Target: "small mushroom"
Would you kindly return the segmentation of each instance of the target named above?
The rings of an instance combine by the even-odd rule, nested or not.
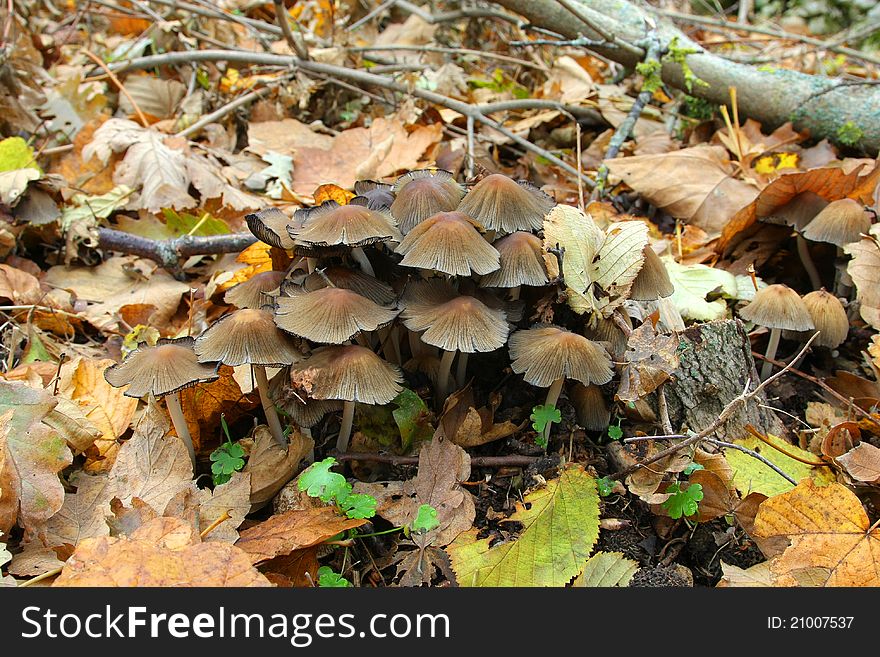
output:
[[[605,431],[609,426],[611,415],[610,410],[599,385],[585,385],[576,381],[569,389],[569,397],[575,410],[580,425],[585,429],[591,431]]]
[[[752,301],[739,312],[741,317],[756,324],[770,329],[770,334],[765,354],[766,359],[761,370],[761,380],[767,379],[772,370],[771,360],[775,358],[782,330],[803,331],[813,329],[814,325],[806,306],[801,298],[794,290],[783,284],[773,284],[761,289],[756,292]]]
[[[283,445],[287,443],[274,403],[269,394],[269,384],[265,367],[282,367],[302,359],[302,355],[291,341],[275,324],[271,313],[258,309],[241,309],[219,319],[195,340],[194,349],[200,362],[220,362],[234,367],[247,364],[252,366],[259,394],[270,431],[278,444]]]
[[[435,270],[449,275],[460,276],[469,276],[472,272],[478,274],[487,274],[500,268],[500,257],[498,252],[479,232],[480,226],[469,217],[459,212],[443,212],[434,215],[418,224],[407,234],[396,248],[396,252],[405,255],[400,264],[404,266]]]
[[[820,332],[811,345],[836,349],[847,337],[849,328],[849,321],[845,310],[839,298],[823,289],[809,293],[801,298],[813,322],[815,329]],[[809,335],[809,332],[797,334],[783,331],[783,337],[798,339],[805,335]]]
[[[195,451],[179,399],[179,390],[201,383],[217,379],[217,363],[200,363],[193,349],[194,338],[186,337],[178,339],[162,339],[154,346],[142,345],[130,353],[124,361],[107,368],[104,373],[105,380],[113,387],[128,386],[124,396],[139,398],[149,395],[164,397],[174,428],[186,447],[195,470]]]
[[[509,330],[505,312],[498,308],[492,308],[473,296],[459,295],[452,286],[444,282],[435,280],[414,283],[404,293],[404,309],[401,315],[405,325],[411,331],[424,331],[420,339],[443,350],[436,389],[436,400],[439,407],[448,394],[451,366],[457,352],[472,353],[493,351],[503,346],[507,339]]]
[[[440,212],[449,212],[455,210],[464,195],[464,189],[447,170],[414,170],[399,177],[394,186],[395,198],[391,206],[391,213],[398,222],[401,232],[405,235],[424,220]]]
[[[339,287],[326,287],[310,292],[305,292],[286,297],[276,298],[275,323],[282,330],[318,343],[331,344],[340,344],[364,331],[373,331],[392,322],[400,311],[381,306],[351,290]]]
[[[259,240],[274,247],[289,250],[294,249],[294,244],[288,230],[291,219],[277,207],[269,207],[258,212],[245,215],[245,221],[250,231]]]
[[[385,306],[392,304],[396,298],[396,294],[390,285],[358,270],[339,266],[324,267],[320,272],[314,272],[305,278],[300,289],[310,292],[333,286],[350,290],[369,299],[378,305]],[[285,283],[281,291],[289,297],[296,293],[292,287]]]
[[[565,379],[575,379],[586,386],[607,383],[613,376],[611,359],[603,346],[584,337],[556,326],[544,325],[529,329],[517,331],[510,336],[509,347],[513,371],[518,374],[523,373],[525,381],[535,386],[548,388],[545,405],[556,405]],[[544,436],[549,438],[550,426],[550,422],[545,426]]]
[[[863,233],[867,234],[871,226],[871,218],[865,207],[853,199],[846,198],[832,202],[816,215],[803,231],[803,237],[808,240],[833,244],[837,247],[837,256],[840,261],[843,257],[843,245],[859,241]],[[835,290],[843,293],[848,292],[852,282],[845,268],[839,271],[839,276]]]
[[[668,272],[663,262],[649,244],[643,248],[644,262],[632,284],[628,298],[639,301],[652,301],[671,296],[674,291],[674,287],[669,277]]]
[[[517,231],[495,241],[493,245],[500,255],[500,269],[483,276],[480,282],[480,287],[501,288],[511,288],[511,299],[519,299],[520,286],[544,286],[550,284],[543,257],[543,244],[541,239],[531,233],[523,231]]]
[[[224,293],[224,301],[240,308],[259,308],[267,303],[266,297],[279,288],[285,276],[284,272],[274,270],[259,273],[249,279],[230,288]]]
[[[393,185],[372,180],[361,180],[355,182],[354,189],[354,193],[367,199],[367,206],[371,209],[377,210],[385,208],[390,208],[394,200],[394,187]]]
[[[828,205],[828,201],[814,192],[807,191],[797,194],[786,203],[767,211],[760,219],[764,222],[791,226],[796,231],[796,242],[798,254],[815,290],[821,287],[821,278],[810,253],[809,246],[804,238],[803,232],[806,226]]]
[[[479,222],[488,229],[496,231],[500,234],[507,234],[519,231],[539,230],[542,226],[544,217],[555,206],[555,200],[528,182],[514,180],[501,174],[491,174],[478,182],[462,200],[457,209]]]
[[[403,375],[398,368],[385,361],[370,350],[357,345],[323,347],[316,349],[309,358],[291,367],[291,382],[306,391],[309,397],[318,400],[343,400],[343,415],[336,446],[338,451],[343,452],[348,448],[354,416],[355,402],[382,405],[394,399],[402,390]]]

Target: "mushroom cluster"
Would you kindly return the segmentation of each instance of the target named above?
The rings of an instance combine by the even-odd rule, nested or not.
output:
[[[128,395],[165,395],[173,417],[183,415],[175,410],[174,390],[215,375],[218,364],[251,366],[268,426],[279,443],[286,443],[284,421],[295,422],[303,432],[319,423],[325,414],[341,412],[335,448],[346,452],[356,423],[355,404],[384,405],[397,398],[404,386],[428,380],[438,412],[451,393],[467,385],[469,358],[509,348],[502,358],[531,385],[548,389],[546,404],[556,404],[566,382],[595,391],[613,377],[613,343],[621,338],[613,322],[598,318],[565,328],[540,324],[530,327],[539,305],[558,300],[551,260],[540,234],[555,201],[533,185],[498,174],[486,175],[468,190],[447,171],[432,169],[408,172],[392,184],[364,180],[356,184],[354,197],[344,204],[331,200],[295,212],[291,218],[275,207],[246,216],[247,226],[259,240],[287,254],[272,261],[290,263],[284,270],[261,273],[225,292],[225,301],[237,308],[213,324],[196,339],[174,342],[187,356],[165,357],[166,346],[146,347],[107,373],[113,385],[130,384]],[[641,275],[632,283],[633,300],[655,300],[673,293],[662,262],[647,248]],[[187,375],[151,388],[121,374],[134,371],[146,354],[153,360],[170,361]],[[179,437],[186,439],[186,426],[175,421]],[[604,321],[608,338],[597,335]],[[266,368],[280,368],[273,378]]]

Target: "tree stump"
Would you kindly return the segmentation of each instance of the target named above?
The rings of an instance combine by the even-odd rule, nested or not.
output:
[[[715,321],[692,326],[680,333],[679,366],[664,389],[672,426],[677,429],[699,432],[717,419],[723,409],[735,398],[744,392],[748,380],[750,391],[760,382],[752,354],[748,336],[741,322],[735,319]],[[714,435],[717,439],[730,440],[745,436],[745,425],[750,424],[763,433],[785,435],[786,429],[774,412],[760,405],[768,402],[762,393],[740,407]]]

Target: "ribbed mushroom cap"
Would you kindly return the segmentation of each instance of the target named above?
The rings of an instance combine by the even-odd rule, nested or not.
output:
[[[220,362],[232,366],[237,366],[246,364],[279,367],[301,360],[302,356],[288,336],[277,327],[271,313],[261,309],[242,309],[220,318],[195,340],[194,349],[200,362]]]
[[[662,261],[650,245],[646,245],[643,250],[645,258],[642,268],[634,280],[628,298],[639,301],[651,301],[673,295],[674,287],[669,277],[668,272]]]
[[[276,325],[283,330],[315,342],[330,344],[340,344],[362,331],[372,331],[391,322],[398,314],[398,310],[383,307],[351,290],[332,287],[327,287],[314,291],[287,297],[280,297],[276,300],[275,319]]]
[[[293,248],[294,243],[287,229],[292,220],[276,207],[269,207],[255,213],[245,215],[245,220],[250,231],[261,241],[275,247],[289,250]]]
[[[586,386],[579,382],[575,382],[569,390],[569,398],[573,405],[580,425],[585,429],[592,431],[603,431],[610,425],[610,410],[599,385],[592,385]]]
[[[277,403],[279,407],[290,415],[299,427],[310,428],[316,425],[326,414],[340,410],[343,402],[339,400],[317,400],[302,394],[297,394],[291,384],[289,372],[286,372],[271,379],[269,389],[271,398]]]
[[[828,205],[828,201],[813,192],[808,191],[799,193],[786,203],[780,206],[765,208],[761,207],[761,201],[759,198],[757,210],[758,216],[763,222],[789,225],[800,231],[823,209]]]
[[[391,207],[392,214],[398,222],[402,232],[406,234],[422,221],[440,212],[449,212],[455,210],[464,195],[464,189],[454,178],[450,172],[443,170],[417,170],[406,173],[399,178],[394,187],[395,197]]]
[[[354,190],[355,194],[363,197],[368,200],[367,207],[374,209],[390,208],[394,200],[394,185],[371,180],[355,181]]]
[[[405,255],[400,265],[439,271],[450,275],[469,276],[472,272],[478,274],[487,274],[500,268],[500,257],[498,252],[479,232],[477,223],[460,212],[443,212],[434,215],[417,225],[407,234],[396,248],[396,252]]]
[[[356,197],[347,205],[343,206],[334,201],[328,201],[303,213],[304,220],[301,228],[292,227],[289,232],[297,245],[304,245],[308,247],[328,247],[337,246],[360,247],[374,243],[392,240],[399,241],[401,236],[389,211],[371,209],[367,207],[368,201],[362,197]]]
[[[458,210],[477,220],[487,228],[506,234],[518,231],[539,230],[542,226],[544,217],[556,203],[553,199],[526,181],[515,181],[501,174],[493,174],[486,177],[476,184],[459,204]]]
[[[841,199],[830,203],[807,225],[803,232],[805,238],[813,241],[830,243],[840,247],[846,244],[859,241],[862,233],[868,233],[871,226],[871,219],[868,213],[862,205],[853,199]]]
[[[578,380],[585,385],[607,383],[612,377],[612,364],[609,355],[601,345],[591,341],[584,337],[555,326],[542,326],[530,329],[517,331],[510,336],[509,346],[513,372],[524,373],[524,379],[530,384],[541,387],[548,387],[555,381],[562,378]]]
[[[483,277],[480,282],[480,287],[496,287],[511,288],[523,285],[534,286],[543,286],[548,284],[549,280],[544,263],[543,256],[542,240],[530,232],[518,231],[493,242],[493,247],[500,253],[500,269]]]
[[[619,360],[626,351],[628,347],[628,337],[623,331],[612,319],[599,317],[596,321],[594,325],[586,327],[584,331],[585,337],[594,341],[608,343],[608,347],[612,356]],[[632,327],[632,323],[630,317],[625,312],[619,316]]]
[[[308,359],[291,367],[291,381],[314,399],[335,399],[372,404],[387,404],[402,391],[403,376],[399,369],[381,358],[367,348],[355,345],[321,347],[316,349]]]
[[[425,342],[447,351],[459,351],[467,353],[494,351],[506,343],[509,329],[504,310],[490,308],[473,296],[459,296],[451,286],[441,281],[426,281],[416,283],[408,287],[404,295],[405,308],[401,315],[407,328],[412,331],[424,331],[420,338]]]
[[[823,289],[809,293],[803,297],[803,302],[813,322],[815,329],[820,332],[813,344],[817,346],[823,346],[833,349],[840,345],[847,337],[849,328],[849,321],[845,310],[839,299],[832,294]]]
[[[169,394],[198,383],[217,379],[217,363],[200,363],[193,349],[194,338],[189,337],[171,340],[165,339],[159,341],[156,346],[141,345],[131,353],[123,362],[107,368],[104,373],[105,380],[115,387],[129,386],[124,395],[129,397],[140,398],[150,394],[157,396]]]
[[[814,325],[809,313],[802,299],[794,290],[783,284],[774,284],[757,291],[752,301],[740,311],[740,316],[744,319],[765,327],[802,331],[813,329]]]
[[[314,272],[305,278],[300,291],[295,293],[316,291],[328,286],[327,279],[331,281],[334,286],[351,290],[363,296],[380,305],[390,305],[397,298],[394,290],[387,284],[359,270],[350,269],[345,267],[327,267],[320,273]],[[285,287],[282,291],[286,294],[293,292],[292,288]]]
[[[224,301],[240,308],[261,308],[266,302],[265,297],[279,288],[285,276],[284,272],[273,270],[257,274],[249,279],[230,288],[224,293]]]

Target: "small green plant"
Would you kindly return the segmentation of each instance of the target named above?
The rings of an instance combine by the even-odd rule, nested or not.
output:
[[[329,566],[320,566],[317,572],[318,576],[318,586],[322,588],[337,587],[351,587],[351,583],[341,575],[335,572]]]
[[[533,408],[530,417],[533,429],[537,432],[535,439],[536,444],[541,447],[546,449],[548,444],[550,425],[561,421],[561,412],[553,404],[547,405],[538,405]]]
[[[687,116],[700,121],[706,121],[711,119],[715,116],[718,106],[704,99],[686,95],[684,101],[683,113]]]
[[[614,481],[609,477],[603,477],[596,480],[597,490],[601,497],[606,497],[610,495],[613,491],[614,487]]]
[[[688,464],[682,473],[689,476],[691,474],[696,471],[705,469],[703,465],[693,462]]]
[[[232,442],[228,426],[223,415],[220,416],[221,426],[227,440],[213,451],[210,456],[212,464],[212,480],[215,485],[220,485],[229,481],[234,472],[241,471],[245,464],[244,455],[244,450],[238,443]]]
[[[849,146],[855,146],[860,142],[864,135],[863,131],[856,124],[851,121],[847,121],[837,129],[837,140],[842,144]]]
[[[439,526],[438,511],[433,506],[426,504],[422,504],[419,508],[415,519],[410,526],[410,530],[414,533],[426,533]]]
[[[528,89],[511,79],[507,78],[503,70],[497,67],[493,72],[490,79],[469,78],[468,84],[476,88],[486,88],[499,93],[510,92],[516,99],[525,99],[530,97]]]
[[[699,501],[703,499],[703,492],[701,484],[691,484],[682,490],[680,482],[675,482],[667,488],[666,492],[672,495],[660,505],[668,512],[670,517],[674,519],[691,516],[697,513],[698,509]]]
[[[608,437],[612,440],[620,440],[623,436],[623,431],[620,425],[621,420],[619,419],[617,425],[610,425],[607,430]]]
[[[353,493],[351,484],[342,475],[329,470],[338,463],[333,457],[328,457],[322,461],[314,463],[301,474],[298,481],[298,489],[305,492],[312,497],[316,497],[326,503],[333,503],[349,518],[365,519],[375,516],[377,501],[370,495]]]

